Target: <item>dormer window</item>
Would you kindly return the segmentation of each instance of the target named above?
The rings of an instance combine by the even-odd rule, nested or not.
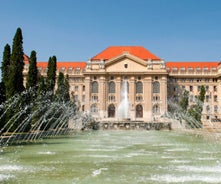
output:
[[[189,66],[188,71],[193,71],[193,69],[194,68],[190,67]]]
[[[185,69],[186,68],[182,67],[181,66],[180,71],[185,71]]]

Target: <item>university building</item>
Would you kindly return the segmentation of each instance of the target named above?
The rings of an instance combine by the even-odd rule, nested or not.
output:
[[[202,120],[205,127],[210,126],[219,127],[221,116],[220,110],[221,106],[221,64],[218,62],[173,62],[165,61],[141,46],[110,46],[96,55],[86,62],[57,62],[57,73],[62,72],[69,75],[70,85],[70,93],[74,100],[78,102],[81,111],[90,112],[96,118],[103,121],[118,120],[117,110],[121,100],[121,88],[124,81],[126,81],[129,101],[129,118],[132,120],[137,120],[149,122],[154,121],[162,121],[162,117],[167,113],[169,103],[178,101],[177,100],[184,90],[189,91],[189,105],[195,104],[195,98],[199,93],[201,86],[204,85],[206,92],[204,106],[202,114]],[[47,62],[38,62],[37,64],[40,75],[46,76],[47,72]],[[25,57],[26,63],[24,73],[26,75],[28,68],[28,57]]]

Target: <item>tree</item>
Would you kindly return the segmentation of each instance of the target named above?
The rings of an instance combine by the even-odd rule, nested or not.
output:
[[[69,80],[68,82],[69,78],[67,74],[65,78],[64,75],[62,72],[59,72],[59,74],[57,82],[57,89],[55,95],[56,93],[56,100],[60,102],[66,102],[70,101],[69,88],[70,88],[69,85]]]
[[[61,72],[59,72],[57,83],[57,89],[55,94],[56,96],[56,101],[63,101],[63,97],[64,83],[64,74]]]
[[[201,122],[203,108],[205,96],[205,88],[206,87],[202,86],[201,87],[200,93],[196,100],[196,104],[192,105],[188,111],[188,114],[191,118],[189,122],[187,119],[187,121],[191,128],[202,128],[202,120]]]
[[[64,85],[65,89],[64,87],[64,93],[63,91],[64,95],[64,100],[67,101],[65,102],[70,101],[70,92],[69,94],[70,88],[69,79],[69,75],[67,74],[65,78]]]
[[[24,66],[23,55],[24,55],[23,50],[23,41],[22,32],[21,28],[18,28],[15,35],[13,40],[12,53],[10,59],[9,73],[8,77],[8,81],[6,85],[6,93],[7,99],[13,96],[17,93],[19,93],[19,94],[24,90],[23,81],[23,70]]]
[[[5,86],[4,82],[0,82],[0,106],[4,101],[5,103],[6,98],[5,94],[6,94],[5,90]],[[0,114],[1,114],[1,113],[0,112]]]
[[[49,58],[48,65],[47,78],[47,82],[48,90],[53,92],[54,90],[56,79],[57,62],[56,56],[53,56]]]
[[[31,53],[30,58],[30,62],[27,78],[27,83],[26,87],[28,88],[32,87],[36,87],[37,83],[37,63],[36,52],[33,50]]]
[[[4,46],[3,59],[1,68],[2,74],[2,83],[3,81],[5,85],[8,80],[9,70],[8,72],[10,63],[11,52],[11,49],[9,44],[6,44],[5,48]]]
[[[185,114],[189,105],[189,91],[185,90],[182,96],[182,98],[179,103],[179,105],[182,109]]]

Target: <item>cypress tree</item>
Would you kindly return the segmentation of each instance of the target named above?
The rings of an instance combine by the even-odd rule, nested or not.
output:
[[[0,103],[1,105],[4,101],[5,103],[6,97],[5,85],[4,82],[0,82]],[[0,114],[1,114],[1,113],[0,112]]]
[[[17,93],[21,93],[24,89],[23,82],[23,70],[24,66],[23,55],[24,55],[23,50],[23,41],[22,32],[21,28],[18,28],[14,37],[13,41],[12,52],[10,60],[9,72],[8,81],[6,85],[6,95],[8,99]]]
[[[62,98],[64,97],[63,94],[64,96],[63,91],[65,86],[64,83],[64,74],[61,72],[59,72],[57,83],[57,89],[55,94],[56,96],[56,100],[60,102],[65,100]]]
[[[8,80],[9,70],[8,72],[10,63],[11,52],[11,49],[9,44],[6,44],[5,48],[4,46],[3,59],[1,68],[2,74],[2,83],[3,81],[5,85]]]
[[[64,100],[67,101],[65,102],[70,101],[70,92],[69,94],[70,89],[69,80],[69,75],[67,74],[65,78],[64,85],[65,88],[64,93]]]
[[[27,88],[34,87],[37,85],[37,63],[36,52],[33,50],[31,53],[30,58],[30,62],[27,78],[27,84],[26,86]]]
[[[47,82],[48,90],[53,92],[54,90],[56,79],[57,62],[56,56],[53,56],[49,58],[48,65],[47,78]]]
[[[56,93],[56,100],[60,102],[66,102],[70,101],[69,88],[70,88],[69,84],[69,80],[68,82],[69,78],[67,74],[65,78],[64,75],[62,72],[59,72],[59,74],[57,82],[57,89],[55,95]]]

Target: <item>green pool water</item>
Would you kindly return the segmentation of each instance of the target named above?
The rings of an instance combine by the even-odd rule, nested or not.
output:
[[[139,184],[148,183],[152,184],[157,183],[221,183],[221,145],[192,134],[177,133],[173,131],[95,131],[89,132],[77,133],[67,137],[43,140],[37,143],[17,146],[10,146],[4,149],[0,148],[0,183],[5,184]]]

